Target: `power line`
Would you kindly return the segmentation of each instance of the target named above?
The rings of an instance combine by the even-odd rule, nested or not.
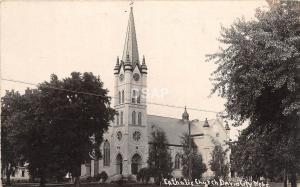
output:
[[[182,109],[186,108],[182,106],[171,105],[158,103],[152,102],[147,102],[147,104],[149,104],[168,107],[174,108],[178,108]],[[201,109],[193,108],[186,107],[187,110],[191,110],[203,112],[216,113],[220,113],[220,112],[209,110],[205,110]]]
[[[43,87],[57,90],[65,91],[75,93],[88,95],[100,97],[107,98],[111,98],[107,96],[105,96],[98,94],[87,92],[77,91],[61,88],[51,86],[47,86],[43,85]],[[1,78],[2,80],[12,82],[24,84],[35,86],[41,86],[38,84],[36,84],[22,81],[9,79]]]
[[[48,86],[44,85],[42,86],[46,88],[52,89],[69,92],[74,93],[82,94],[87,95],[100,97],[110,99],[108,98],[119,99],[116,97],[111,97],[98,94],[94,93],[78,91],[61,88],[56,87],[52,86]],[[186,107],[173,105],[159,103],[153,102],[146,102],[142,104],[148,104],[152,105],[161,106],[167,107],[174,108],[184,109]],[[38,84],[27,82],[16,80],[11,79],[1,78],[1,80],[23,84],[34,86],[41,86]],[[189,108],[187,107],[188,110],[204,112],[211,113],[221,113],[217,111],[216,111],[200,109],[196,108]]]

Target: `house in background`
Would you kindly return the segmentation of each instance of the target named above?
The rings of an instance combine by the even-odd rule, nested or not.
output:
[[[14,168],[11,174],[10,180],[11,179],[13,181],[28,181],[30,177],[29,174],[28,170],[27,168],[28,164],[24,164],[23,166],[18,166]],[[6,171],[4,170],[2,170],[2,174],[1,175],[3,179],[6,179]]]

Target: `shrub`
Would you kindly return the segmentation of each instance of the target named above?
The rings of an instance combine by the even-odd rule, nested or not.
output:
[[[108,179],[108,176],[106,172],[104,171],[102,171],[99,175],[100,179],[99,177],[99,181],[101,178],[103,183],[104,182]]]
[[[142,182],[144,183],[148,183],[150,179],[151,175],[151,171],[150,168],[141,168],[137,175],[137,180]]]
[[[101,179],[101,175],[99,173],[95,175],[94,178],[95,181],[99,181]]]

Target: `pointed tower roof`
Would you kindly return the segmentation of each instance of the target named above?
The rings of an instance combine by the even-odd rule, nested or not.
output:
[[[206,117],[203,127],[209,127],[209,124],[207,119]]]
[[[184,109],[184,113],[182,115],[182,120],[189,120],[189,115],[187,111],[186,106]]]
[[[139,57],[137,41],[135,28],[133,12],[133,7],[130,7],[129,21],[128,22],[127,30],[124,47],[122,59],[122,61],[126,62],[126,61],[129,56],[129,61],[132,63],[133,67],[139,62]]]
[[[230,128],[228,122],[226,120],[225,129],[226,130],[230,130]]]

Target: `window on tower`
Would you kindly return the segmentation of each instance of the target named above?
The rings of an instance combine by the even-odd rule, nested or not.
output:
[[[124,89],[122,92],[122,103],[124,103]]]
[[[116,124],[119,125],[119,114],[116,114]]]
[[[137,102],[138,103],[140,103],[141,98],[140,100],[141,96],[140,98],[140,93],[138,91]]]
[[[121,104],[121,92],[119,90],[119,104]]]
[[[133,90],[132,95],[132,103],[135,103],[136,101],[136,90]]]
[[[120,114],[120,124],[123,125],[123,111],[121,111]]]
[[[132,113],[132,124],[135,125],[136,125],[136,112],[134,110]]]
[[[142,123],[142,115],[140,111],[138,114],[138,125],[141,125]]]

